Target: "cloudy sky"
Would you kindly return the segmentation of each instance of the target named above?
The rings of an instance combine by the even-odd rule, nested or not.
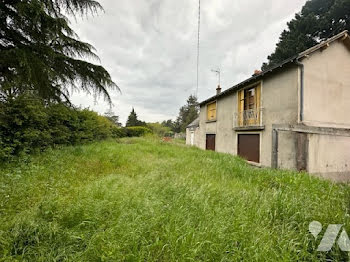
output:
[[[188,96],[196,91],[196,55],[198,0],[99,0],[106,11],[96,16],[74,20],[72,25],[82,40],[93,44],[101,60],[101,64],[110,72],[114,81],[119,85],[121,92],[111,92],[115,112],[124,124],[133,106],[141,119],[148,122],[160,121],[176,117],[179,109],[185,102]],[[247,0],[243,1],[223,0],[201,0],[201,24],[199,101],[203,100],[215,94],[217,77],[210,69],[221,69],[221,85],[224,90],[252,75],[253,71],[259,68],[273,50],[282,30],[286,28],[286,23],[293,18],[294,14],[300,11],[306,0]],[[71,100],[76,104],[103,113],[107,111],[108,106],[101,98],[95,102],[93,96],[75,92]]]

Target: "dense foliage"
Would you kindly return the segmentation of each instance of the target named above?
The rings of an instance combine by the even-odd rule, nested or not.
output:
[[[293,56],[317,44],[322,41],[339,33],[345,30],[350,30],[350,0],[309,0],[302,9],[301,13],[296,14],[294,19],[288,23],[288,29],[282,32],[274,53],[268,56],[268,62],[263,64],[262,69],[265,70],[272,67]]]
[[[90,44],[80,41],[75,33],[70,27],[67,15],[71,16],[93,14],[102,9],[101,5],[95,0],[11,0],[0,3],[0,159],[7,159],[12,156],[44,150],[46,148],[59,145],[70,145],[108,138],[116,134],[117,119],[112,115],[103,117],[89,110],[73,108],[69,103],[70,90],[80,90],[97,95],[103,95],[107,101],[112,103],[107,89],[118,88],[112,80],[108,72],[101,66],[83,60],[83,58],[98,58]]]
[[[135,111],[133,107],[132,110],[129,115],[126,123],[126,127],[141,126],[146,126],[146,123],[138,119],[137,113]]]
[[[179,129],[179,124],[177,122],[170,119],[169,120],[165,120],[160,124],[163,126],[170,129],[171,131],[176,132],[180,132],[178,131]]]
[[[127,138],[128,137],[140,137],[149,134],[153,133],[151,132],[153,131],[148,128],[143,126],[135,126],[131,127],[126,127],[125,129]]]
[[[177,117],[175,121],[171,120],[171,119],[164,121],[161,123],[164,127],[168,127],[169,128],[175,133],[185,132],[186,131],[186,127],[196,119],[199,115],[199,106],[198,101],[196,96],[192,95],[190,95],[187,100],[185,105],[180,108],[178,117]]]
[[[0,101],[0,160],[8,159],[13,156],[42,151],[49,147],[54,147],[62,145],[73,145],[110,138],[117,138],[129,136],[141,136],[151,132],[148,128],[141,127],[124,129],[119,127],[107,118],[87,109],[79,109],[60,103],[47,104],[36,96],[30,95],[22,95],[14,99],[7,100],[6,102]]]
[[[178,131],[183,132],[185,131],[187,126],[196,119],[199,115],[199,107],[197,99],[197,97],[191,94],[187,100],[187,101],[186,105],[182,106],[179,111],[179,115],[176,121],[178,127]]]
[[[103,8],[98,2],[93,0],[34,0],[28,1],[12,0],[1,3],[0,8],[0,98],[4,100],[20,94],[29,92],[50,101],[69,100],[70,89],[77,89],[102,95],[111,103],[107,89],[117,87],[106,70],[101,66],[80,60],[85,57],[90,58],[98,58],[93,51],[93,47],[89,44],[78,40],[78,36],[74,32],[69,25],[69,21],[65,14],[73,15],[80,14],[86,14],[89,10],[93,13]]]
[[[174,133],[171,129],[171,128],[164,125],[160,123],[156,122],[157,123],[147,123],[147,127],[151,129],[153,133],[159,135],[157,136],[166,137],[171,137],[175,134]]]

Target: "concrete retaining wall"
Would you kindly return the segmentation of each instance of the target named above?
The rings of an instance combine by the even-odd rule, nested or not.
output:
[[[308,158],[308,172],[314,174],[318,175],[322,177],[336,181],[350,181],[350,137],[337,136],[316,134],[309,134],[309,145],[308,149],[309,153]]]

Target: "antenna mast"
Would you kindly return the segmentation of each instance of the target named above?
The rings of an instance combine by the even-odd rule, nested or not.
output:
[[[198,27],[197,44],[197,79],[196,93],[195,95],[197,99],[198,97],[199,81],[199,63],[200,41],[200,27],[201,11],[201,0],[199,0],[198,17]]]

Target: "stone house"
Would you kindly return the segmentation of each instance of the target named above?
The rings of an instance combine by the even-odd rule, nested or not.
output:
[[[250,78],[222,92],[219,86],[216,95],[200,103],[200,116],[198,121],[187,128],[186,143],[194,145],[200,148],[238,155],[244,158],[250,163],[257,166],[298,170],[305,171],[338,181],[350,180],[350,40],[347,30],[285,61],[272,69],[262,72],[257,72]]]
[[[193,146],[198,146],[199,148],[199,118],[197,118],[191,123],[187,126],[186,131],[186,144]]]

